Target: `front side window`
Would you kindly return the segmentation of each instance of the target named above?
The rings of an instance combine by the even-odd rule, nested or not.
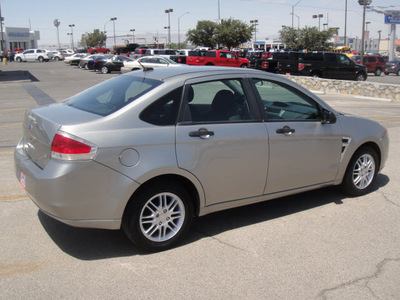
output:
[[[268,122],[269,121],[311,121],[320,120],[320,113],[318,104],[308,97],[287,85],[281,83],[260,79],[253,79],[253,83],[261,99]]]
[[[189,88],[189,92],[187,98],[187,107],[185,113],[185,121],[191,121],[195,123],[214,122],[236,122],[252,120],[254,119],[248,98],[244,90],[242,79],[227,79],[192,84]]]

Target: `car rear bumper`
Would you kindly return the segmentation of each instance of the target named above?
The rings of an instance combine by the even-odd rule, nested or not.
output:
[[[103,165],[91,160],[74,162],[51,159],[44,169],[40,168],[30,160],[19,144],[15,150],[14,155],[15,170],[17,178],[23,186],[31,199],[44,213],[70,226],[109,229],[119,229],[124,209],[133,192],[140,185],[131,179]]]

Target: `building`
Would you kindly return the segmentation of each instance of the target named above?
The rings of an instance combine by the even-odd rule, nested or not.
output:
[[[9,51],[14,48],[20,48],[24,49],[38,48],[38,40],[40,40],[40,31],[33,31],[28,28],[12,27],[3,27],[3,31],[0,35],[0,45],[5,48],[0,50],[5,51],[3,52]]]

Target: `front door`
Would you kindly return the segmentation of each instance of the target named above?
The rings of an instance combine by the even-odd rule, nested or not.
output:
[[[323,124],[321,121],[322,107],[311,98],[285,84],[266,80],[254,79],[253,83],[261,98],[266,114],[266,125],[269,136],[269,149],[270,153],[267,184],[264,194],[269,194],[299,188],[331,182],[335,179],[339,166],[342,143],[341,129],[339,124]]]

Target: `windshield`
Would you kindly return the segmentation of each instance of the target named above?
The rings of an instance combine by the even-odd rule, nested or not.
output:
[[[146,78],[130,76],[119,76],[104,82],[80,93],[66,100],[66,105],[85,111],[103,116],[106,116],[117,111],[128,104],[132,102],[156,87],[163,83],[157,80]]]

